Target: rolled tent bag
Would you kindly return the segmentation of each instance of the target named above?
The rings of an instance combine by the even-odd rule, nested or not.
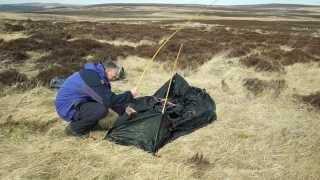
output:
[[[141,97],[134,100],[129,106],[133,108],[137,112],[132,116],[125,114],[119,117],[112,128],[107,132],[106,139],[122,145],[133,145],[146,151],[154,153],[167,143],[179,137],[190,133],[212,122],[217,119],[215,103],[205,90],[195,87],[190,86],[181,75],[176,74],[173,78],[164,114],[162,114],[162,109],[164,105],[164,101],[169,85],[169,81],[167,82],[152,96]]]

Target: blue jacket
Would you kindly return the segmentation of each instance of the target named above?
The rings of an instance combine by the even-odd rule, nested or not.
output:
[[[57,94],[55,102],[56,110],[59,116],[66,121],[71,121],[76,111],[76,106],[80,103],[94,101],[104,105],[107,108],[111,108],[119,114],[124,113],[124,105],[131,101],[133,97],[130,91],[117,95],[111,91],[111,86],[109,81],[105,73],[105,69],[103,65],[99,63],[87,63],[81,71],[75,73],[68,77],[59,90]]]

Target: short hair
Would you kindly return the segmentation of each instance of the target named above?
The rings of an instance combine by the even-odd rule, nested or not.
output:
[[[117,70],[117,75],[116,80],[125,79],[126,75],[126,73],[123,67],[118,66],[117,64],[111,61],[107,61],[102,63],[107,71],[109,69],[113,69]]]
[[[119,69],[118,65],[113,62],[109,61],[105,62],[103,62],[103,64],[106,69],[111,69],[109,68],[114,69]]]

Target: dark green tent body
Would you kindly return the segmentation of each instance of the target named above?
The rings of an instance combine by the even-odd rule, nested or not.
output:
[[[181,75],[176,74],[173,79],[169,94],[169,103],[167,104],[165,113],[162,115],[163,102],[169,85],[169,81],[162,86],[153,96],[149,96],[138,98],[129,105],[138,112],[134,116],[130,117],[126,114],[119,117],[115,123],[113,128],[109,130],[106,136],[107,139],[118,144],[127,145],[133,145],[149,152],[155,153],[160,148],[167,143],[183,135],[185,135],[216,120],[216,109],[214,101],[211,98],[205,91],[205,90],[190,86]]]

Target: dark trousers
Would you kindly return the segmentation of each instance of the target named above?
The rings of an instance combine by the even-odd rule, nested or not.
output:
[[[71,130],[78,134],[85,134],[87,133],[95,127],[99,121],[100,120],[107,116],[108,112],[108,109],[103,105],[96,102],[85,102],[87,103],[82,103],[76,106],[76,112],[70,125]]]

